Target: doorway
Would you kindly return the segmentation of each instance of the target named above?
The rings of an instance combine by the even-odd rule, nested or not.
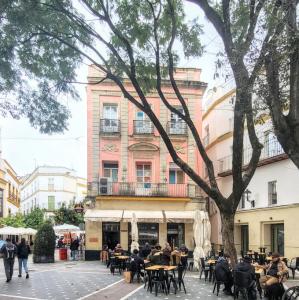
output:
[[[281,224],[272,224],[271,227],[271,248],[272,252],[277,252],[282,256],[284,256],[284,225],[283,223]]]
[[[116,222],[103,222],[102,227],[102,233],[103,241],[103,245],[107,245],[109,249],[113,250],[120,241],[120,223]]]
[[[245,255],[248,252],[249,248],[249,236],[248,225],[241,225],[241,249]]]
[[[183,243],[184,244],[185,244],[184,227],[184,223],[167,223],[167,241],[174,250],[174,247],[181,247]]]

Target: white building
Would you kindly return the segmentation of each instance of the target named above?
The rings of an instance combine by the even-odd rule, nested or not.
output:
[[[238,251],[259,250],[259,247],[266,247],[268,251],[277,251],[290,258],[298,255],[299,243],[298,235],[296,231],[296,220],[299,214],[299,171],[283,151],[274,134],[269,116],[265,113],[258,116],[255,121],[257,133],[260,141],[264,146],[258,167],[240,203],[235,219],[235,243]],[[231,171],[232,167],[233,117],[233,110],[235,98],[235,90],[225,87],[221,87],[208,92],[204,116],[203,117],[203,134],[206,150],[213,162],[220,190],[226,197],[232,192],[232,180]],[[210,200],[210,215],[212,226],[212,241],[216,246],[222,244],[221,237],[221,223],[219,213],[214,203]],[[245,168],[251,156],[251,149],[247,132],[245,129],[243,162]],[[206,169],[202,175],[206,178]]]
[[[75,203],[79,203],[83,201],[86,195],[87,187],[87,183],[86,179],[77,176],[75,171],[66,167],[46,166],[39,166],[31,174],[23,177],[21,189],[21,209],[24,214],[29,213],[33,208],[38,207],[42,209],[45,209],[50,212],[60,208],[64,204],[67,206]]]

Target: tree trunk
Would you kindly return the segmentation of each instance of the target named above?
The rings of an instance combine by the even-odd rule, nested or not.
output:
[[[222,225],[222,240],[224,248],[224,253],[230,255],[231,260],[233,267],[237,262],[237,253],[234,242],[234,219],[235,213],[229,212],[221,212],[220,210]]]

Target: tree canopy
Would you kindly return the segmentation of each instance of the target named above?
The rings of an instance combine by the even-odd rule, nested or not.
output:
[[[54,218],[55,224],[64,224],[64,223],[73,225],[78,226],[84,222],[83,214],[77,213],[74,209],[74,208],[70,206],[68,207],[64,205],[62,205],[59,209],[54,212]]]

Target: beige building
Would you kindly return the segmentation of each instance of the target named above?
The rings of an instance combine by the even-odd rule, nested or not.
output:
[[[277,251],[289,258],[299,255],[299,241],[296,229],[296,220],[299,215],[299,187],[297,183],[299,179],[299,171],[283,151],[274,134],[268,114],[259,114],[256,119],[256,129],[260,142],[264,145],[257,170],[242,198],[235,219],[235,243],[238,251],[257,250],[261,247],[267,247],[266,251]],[[220,189],[225,195],[230,195],[232,187],[232,178],[231,174],[232,158],[233,111],[235,96],[235,91],[230,85],[208,91],[203,120],[203,133],[206,149],[214,164]],[[217,246],[221,245],[221,225],[219,212],[212,200],[210,200],[210,218],[212,226],[212,242]],[[248,164],[251,154],[251,150],[248,136],[245,130],[243,159],[244,167]]]
[[[15,214],[20,211],[20,181],[16,173],[10,164],[4,159],[0,158],[0,218],[4,218]]]

